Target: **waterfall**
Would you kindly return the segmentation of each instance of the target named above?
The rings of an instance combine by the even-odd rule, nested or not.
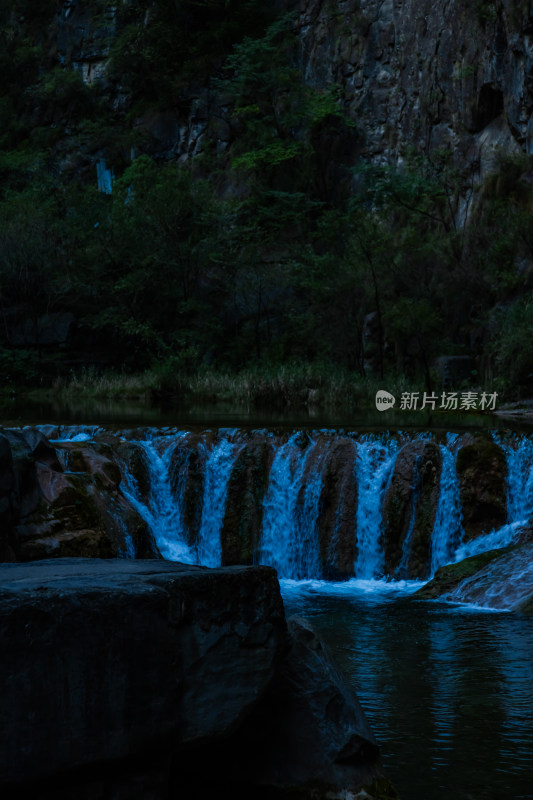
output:
[[[118,515],[112,515],[117,525],[120,529],[124,537],[125,548],[119,551],[118,557],[121,558],[132,559],[136,558],[136,551],[135,544],[131,535],[128,530],[126,525],[120,516]]]
[[[271,469],[269,483],[263,504],[264,512],[259,557],[259,563],[275,567],[280,577],[296,579],[315,578],[320,576],[318,537],[317,532],[318,505],[322,483],[319,469],[309,475],[304,489],[303,480],[307,464],[316,447],[316,443],[310,439],[306,449],[302,452],[298,444],[301,434],[295,432],[286,443],[278,448]],[[303,488],[303,504],[298,502]],[[320,466],[323,459],[323,454],[318,460]]]
[[[123,493],[147,523],[162,556],[168,560],[194,563],[195,559],[187,543],[186,532],[184,528],[180,494],[176,499],[170,484],[170,466],[174,450],[186,433],[183,432],[174,437],[159,437],[135,442],[142,449],[149,472],[150,482],[150,495],[147,503],[142,499],[135,479],[129,470],[125,470],[125,484],[121,485]]]
[[[462,520],[462,513],[460,497],[460,487],[456,467],[456,460],[454,452],[450,449],[458,436],[448,434],[448,445],[440,445],[442,460],[439,497],[431,543],[431,557],[430,574],[433,576],[438,568],[453,561],[454,551],[463,537]]]
[[[528,437],[522,436],[517,443],[515,438],[512,444],[502,442],[498,442],[505,452],[508,470],[508,493],[507,497],[508,519],[509,523],[527,520],[533,513],[533,443]]]
[[[382,544],[382,508],[384,496],[392,476],[399,445],[394,440],[378,441],[364,437],[357,443],[357,454],[355,468],[358,487],[358,499],[356,523],[357,555],[355,566],[355,574],[357,578],[370,579],[383,576],[384,556]]]
[[[401,446],[415,439],[433,440],[432,434],[366,435],[345,434],[341,431],[294,432],[284,441],[277,434],[262,429],[243,436],[237,430],[223,429],[198,435],[172,429],[110,432],[96,426],[42,426],[51,442],[80,442],[93,449],[101,438],[113,451],[115,461],[121,465],[123,477],[120,490],[146,522],[163,558],[217,567],[222,562],[222,536],[228,488],[235,462],[249,437],[268,437],[275,452],[263,498],[254,494],[254,514],[263,519],[254,561],[274,566],[281,577],[299,580],[321,578],[321,555],[333,563],[340,548],[348,542],[357,552],[352,572],[357,579],[381,578],[387,570],[383,541],[383,506]],[[507,438],[500,442],[497,433],[492,436],[505,453],[508,467],[508,524],[460,546],[463,533],[459,482],[456,467],[456,434],[448,434],[446,444],[439,445],[442,461],[439,492],[429,554],[431,576],[441,565],[513,543],[533,511],[533,441],[527,436]],[[422,486],[422,458],[414,452],[407,463],[412,477],[407,521],[395,577],[406,576],[409,565]],[[325,467],[339,441],[351,443],[343,458],[355,481],[349,497],[357,490],[356,508],[348,507],[348,496],[344,497],[343,479],[328,467],[327,487],[331,487],[332,497],[323,496]],[[128,441],[142,453],[147,485],[141,491],[127,462]],[[135,557],[135,545],[127,531],[122,530],[124,543],[122,557]],[[58,446],[58,457],[67,473],[72,463],[69,451]],[[319,525],[329,535],[327,555],[320,552]],[[234,517],[241,498],[232,498],[232,524],[240,524]],[[336,530],[343,519],[343,543],[339,542]]]
[[[221,544],[220,537],[224,516],[229,479],[233,465],[243,445],[236,445],[225,438],[213,445],[211,451],[207,453],[201,523],[196,547],[197,553],[197,562],[205,566],[214,567],[221,565]]]
[[[487,534],[478,537],[458,547],[455,554],[455,560],[459,561],[474,555],[496,549],[501,549],[511,544],[519,533],[523,528],[523,521],[519,520],[512,523],[507,524],[496,530],[494,530]]]
[[[518,439],[514,436],[511,441],[502,440],[497,433],[493,433],[493,439],[501,447],[505,454],[508,472],[507,481],[507,523],[500,528],[478,537],[458,547],[455,553],[455,561],[459,561],[471,556],[492,550],[504,548],[514,543],[533,513],[533,442],[527,436],[523,436]]]

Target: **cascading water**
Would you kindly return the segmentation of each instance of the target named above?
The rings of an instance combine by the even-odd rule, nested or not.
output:
[[[172,464],[176,448],[180,447],[187,433],[181,432],[176,435],[158,437],[135,442],[143,451],[150,478],[150,494],[147,500],[143,499],[132,472],[124,468],[125,480],[123,492],[148,524],[161,555],[166,559],[200,564],[212,567],[219,566],[221,562],[221,549],[220,536],[224,515],[228,483],[233,464],[243,445],[223,438],[211,445],[203,445],[205,452],[204,487],[200,527],[195,546],[188,545],[189,538],[183,516],[183,498],[186,487],[186,474],[180,475],[172,486]]]
[[[196,548],[197,562],[203,565],[211,567],[221,566],[221,544],[220,537],[224,516],[229,479],[233,465],[243,445],[234,443],[224,438],[215,444],[206,455],[205,478],[201,521]]]
[[[263,522],[259,556],[259,563],[275,567],[280,577],[298,579],[319,577],[320,573],[317,529],[318,505],[321,487],[321,478],[319,470],[308,476],[303,497],[303,507],[298,503],[307,464],[317,445],[311,439],[303,452],[298,443],[302,435],[296,432],[285,444],[278,448],[271,467],[269,484],[264,500]],[[318,459],[318,464],[322,463],[323,457]]]
[[[505,525],[500,528],[489,533],[478,537],[458,547],[455,554],[456,562],[474,555],[496,549],[501,549],[511,544],[519,533],[523,528],[524,522],[520,520]]]
[[[175,497],[171,487],[170,476],[170,468],[173,452],[186,433],[181,433],[174,437],[160,437],[136,442],[143,451],[150,476],[150,494],[147,502],[142,498],[137,483],[130,470],[125,470],[125,482],[122,486],[122,491],[149,526],[160,553],[165,559],[187,563],[195,563],[195,558],[187,543],[180,500],[181,496]]]
[[[455,553],[455,560],[459,561],[471,556],[492,550],[501,549],[513,544],[533,514],[533,442],[526,436],[518,438],[514,437],[511,441],[502,439],[497,433],[493,433],[493,440],[501,447],[505,454],[507,467],[507,524],[496,530],[491,531],[471,541],[459,546]]]
[[[442,464],[439,497],[431,543],[431,558],[430,573],[434,575],[437,569],[453,560],[454,552],[463,537],[462,520],[462,513],[460,497],[460,487],[456,467],[456,458],[452,448],[457,438],[456,435],[448,434],[447,445],[440,445]]]
[[[383,576],[384,556],[381,538],[382,532],[382,511],[383,499],[392,476],[398,450],[398,443],[394,440],[377,441],[371,438],[364,437],[357,443],[357,455],[355,468],[358,487],[358,498],[356,527],[357,545],[357,556],[355,566],[355,577],[365,579],[370,579]]]
[[[508,471],[508,477],[507,481],[508,489],[507,505],[508,509],[508,523],[527,521],[533,513],[533,441],[525,436],[516,441],[514,439],[512,443],[501,441],[494,437],[498,442],[505,452]]]
[[[338,443],[336,431],[294,432],[287,441],[281,443],[275,434],[260,430],[250,435],[267,437],[274,454],[262,502],[262,530],[254,561],[274,566],[281,577],[299,580],[321,578],[321,556],[334,562],[338,548],[343,546],[336,533],[341,513],[344,518],[344,544],[352,515],[354,544],[357,552],[353,574],[358,579],[372,580],[387,574],[383,541],[383,505],[400,449],[413,438],[433,441],[433,435],[347,435],[353,455],[343,456],[348,471],[353,457],[354,490],[344,498],[343,480],[331,465],[331,448]],[[55,429],[57,441],[82,442],[97,441],[102,434],[113,451],[115,460],[122,463],[123,480],[120,489],[148,524],[161,554],[168,559],[217,567],[222,561],[221,532],[223,528],[228,487],[235,463],[248,438],[226,429],[200,436],[174,430],[143,431],[141,439],[128,439],[132,432],[125,432],[120,439],[140,448],[148,478],[142,492],[125,460],[123,443],[114,451],[110,433],[94,426],[72,427]],[[508,525],[461,545],[462,527],[460,488],[456,467],[457,434],[448,434],[447,443],[439,445],[442,459],[439,495],[431,541],[429,570],[431,574],[446,563],[511,544],[533,512],[533,443],[528,436],[496,441],[505,452],[508,466]],[[411,475],[409,521],[395,578],[407,576],[420,499],[422,462],[415,452]],[[334,517],[323,496],[325,464],[329,464],[327,484],[336,488]],[[133,557],[136,551],[132,540],[124,530],[124,557]],[[66,472],[69,468],[69,453],[58,447],[58,455]],[[357,490],[357,510],[346,508],[349,498]],[[328,553],[320,553],[319,533],[325,535]]]

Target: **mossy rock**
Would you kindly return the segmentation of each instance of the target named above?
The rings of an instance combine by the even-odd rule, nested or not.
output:
[[[114,460],[114,455],[108,443],[92,443],[85,445],[63,443],[62,448],[66,455],[67,468],[70,472],[79,473],[84,473],[91,476],[104,487],[111,485],[117,487],[122,479],[121,470]]]
[[[465,579],[474,575],[492,561],[498,558],[511,549],[511,547],[494,550],[472,556],[454,564],[446,565],[438,569],[432,580],[414,594],[413,597],[420,599],[435,599],[451,591]]]
[[[383,544],[385,555],[385,568],[387,573],[399,578],[423,578],[428,576],[431,547],[431,537],[438,505],[442,464],[442,455],[439,447],[435,442],[413,441],[403,447],[397,457],[392,477],[383,503]],[[410,547],[405,574],[400,574],[404,547],[411,528]]]
[[[64,532],[42,538],[34,539],[24,543],[20,549],[19,554],[21,561],[28,561],[58,557],[111,558],[117,556],[111,543],[102,530],[83,529]]]
[[[353,441],[347,438],[337,440],[329,447],[322,473],[323,480],[319,506],[318,532],[322,575],[328,579],[340,579],[352,577],[357,552],[355,535],[357,508],[357,481],[354,468],[356,453]]]
[[[463,526],[467,540],[500,527],[507,521],[507,464],[504,452],[500,446],[484,435],[476,436],[475,442],[460,448],[457,457],[457,472],[460,485],[460,492],[463,515]]]
[[[271,455],[271,451],[267,441],[257,440],[246,444],[236,459],[229,479],[224,519],[221,533],[222,561],[223,566],[238,564],[252,564],[258,548],[263,514],[263,499],[267,486]]]
[[[203,446],[203,438],[197,435],[191,435],[175,447],[172,457],[170,476],[171,486],[174,496],[181,495],[184,527],[187,535],[187,542],[189,546],[194,547],[197,541],[201,524],[205,477],[206,450]]]

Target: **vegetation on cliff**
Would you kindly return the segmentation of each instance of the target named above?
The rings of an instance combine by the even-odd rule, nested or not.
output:
[[[494,174],[476,188],[464,222],[465,175],[453,168],[449,151],[426,156],[405,152],[402,168],[369,165],[362,156],[365,120],[347,115],[341,87],[317,88],[301,74],[294,18],[279,5],[265,11],[258,2],[182,2],[134,0],[119,7],[94,0],[86,11],[83,46],[105,61],[105,70],[88,77],[68,52],[81,46],[67,30],[56,3],[18,2],[15,7],[0,5],[0,63],[6,79],[0,92],[0,314],[0,363],[3,385],[64,380],[83,363],[154,372],[153,389],[175,390],[200,372],[278,371],[300,363],[318,371],[324,362],[346,374],[405,377],[431,389],[436,355],[472,355],[475,364],[470,383],[504,391],[532,391],[531,302],[533,251],[531,157],[502,153]],[[202,147],[178,163],[157,132],[170,112],[185,106],[189,115],[195,103],[209,121]],[[96,165],[103,161],[115,176],[111,194],[96,191]],[[45,320],[72,317],[68,338],[44,332]]]

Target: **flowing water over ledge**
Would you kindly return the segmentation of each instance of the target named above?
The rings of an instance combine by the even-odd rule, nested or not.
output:
[[[363,433],[329,429],[288,432],[226,428],[197,432],[189,430],[141,428],[111,433],[96,426],[40,427],[55,444],[65,469],[69,469],[73,446],[106,447],[122,472],[121,492],[149,527],[158,550],[165,558],[210,566],[234,563],[260,563],[275,567],[280,577],[293,579],[350,578],[429,579],[442,566],[473,555],[515,544],[521,537],[530,536],[533,510],[533,443],[528,436],[493,432],[474,437],[470,434],[410,432]]]

